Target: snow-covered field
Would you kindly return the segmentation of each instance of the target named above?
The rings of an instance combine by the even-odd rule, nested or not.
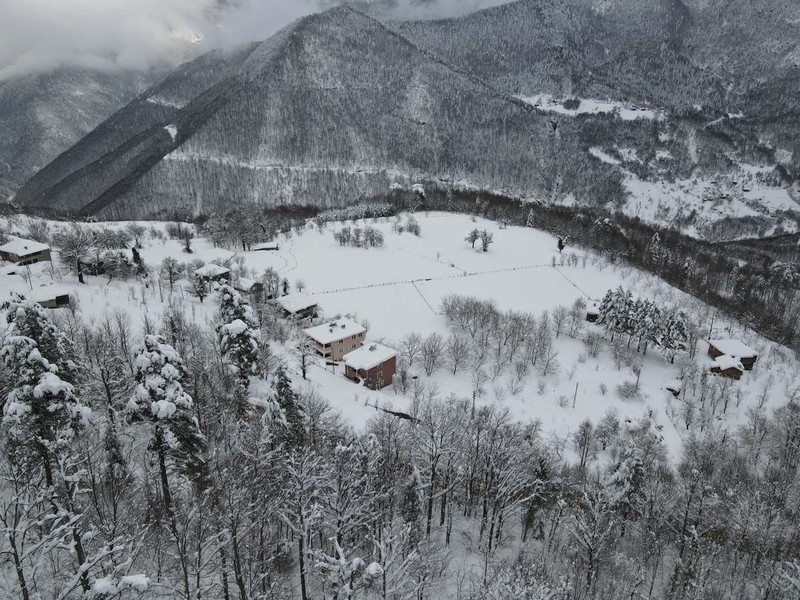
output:
[[[630,105],[614,100],[580,99],[577,108],[565,108],[564,103],[565,99],[555,99],[551,94],[539,94],[532,96],[518,96],[519,99],[541,110],[569,116],[576,116],[580,114],[616,114],[623,120],[645,119],[649,120],[663,118],[662,112],[648,107]]]
[[[342,247],[332,237],[341,224],[330,224],[322,231],[311,225],[300,235],[280,236],[280,251],[245,252],[216,248],[203,238],[193,240],[193,255],[184,254],[177,240],[148,239],[141,253],[146,264],[156,265],[169,255],[183,262],[196,259],[217,263],[242,255],[250,276],[260,276],[267,267],[273,268],[296,289],[299,280],[329,318],[347,313],[368,326],[367,338],[399,349],[401,339],[408,334],[450,333],[446,320],[439,313],[443,296],[458,294],[494,300],[499,309],[529,312],[537,316],[543,311],[573,304],[579,298],[600,299],[608,289],[623,285],[665,307],[683,307],[702,328],[714,323],[713,337],[740,337],[761,353],[755,371],[747,372],[739,382],[712,377],[718,389],[732,398],[724,414],[716,409],[707,426],[733,428],[745,423],[750,410],[758,405],[765,411],[783,404],[799,389],[800,366],[791,352],[711,313],[704,305],[652,276],[626,266],[612,265],[592,253],[568,247],[563,255],[575,254],[571,265],[562,264],[553,236],[537,230],[518,227],[501,228],[497,223],[465,216],[433,213],[417,215],[422,236],[393,232],[390,218],[367,223],[384,233],[385,247],[369,249]],[[666,391],[664,386],[679,376],[678,359],[673,366],[653,348],[643,358],[640,399],[621,399],[616,385],[636,379],[630,367],[616,367],[607,341],[596,358],[590,357],[583,338],[586,331],[603,332],[598,325],[584,323],[584,332],[574,339],[562,334],[557,340],[559,372],[543,375],[533,369],[518,389],[512,389],[513,374],[509,368],[486,381],[476,402],[501,404],[521,420],[539,419],[547,432],[564,440],[586,417],[596,425],[608,411],[616,411],[624,424],[650,419],[671,449],[676,450],[688,432],[683,419],[687,403]],[[85,318],[95,319],[105,311],[124,310],[138,329],[146,318],[155,323],[170,300],[183,308],[191,321],[213,323],[216,302],[212,296],[201,303],[189,294],[183,281],[177,284],[171,298],[166,283],[109,280],[105,277],[88,277],[84,287],[56,260],[54,269],[47,264],[32,265],[30,282],[20,275],[0,275],[1,297],[11,290],[40,294],[44,285],[71,289]],[[342,368],[314,364],[304,382],[289,352],[285,353],[296,384],[314,389],[359,428],[375,413],[375,404],[402,410],[411,404],[413,394],[390,387],[375,393],[344,379]],[[474,386],[469,368],[454,375],[444,366],[428,377],[415,365],[419,393],[472,398]],[[473,249],[463,238],[474,228],[490,230],[495,239],[488,252]],[[696,360],[703,370],[708,368],[707,345],[701,341]],[[264,383],[255,382],[253,390],[263,389]],[[24,232],[24,219],[15,226]]]

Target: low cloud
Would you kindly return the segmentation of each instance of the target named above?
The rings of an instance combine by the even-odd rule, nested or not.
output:
[[[456,17],[482,9],[507,3],[513,0],[373,0],[378,4],[386,5],[385,15],[391,18],[404,19],[426,19]]]
[[[141,70],[178,63],[199,52],[267,38],[288,23],[302,16],[337,4],[339,0],[0,0],[0,81],[37,72],[47,72],[66,65],[110,71],[121,70]],[[387,5],[393,18],[427,18],[458,15],[490,5],[500,4],[509,0],[372,0],[373,5]]]

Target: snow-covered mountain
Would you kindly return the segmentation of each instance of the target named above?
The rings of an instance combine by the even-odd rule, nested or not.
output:
[[[120,217],[210,213],[231,203],[256,202],[269,206],[292,204],[334,206],[385,193],[393,180],[446,178],[489,189],[507,189],[510,193],[545,195],[551,190],[588,198],[594,188],[606,187],[611,195],[622,193],[617,177],[587,153],[577,154],[579,127],[567,121],[555,129],[550,117],[518,99],[503,95],[466,73],[452,69],[374,19],[350,8],[342,7],[298,21],[264,43],[242,51],[227,62],[217,83],[187,102],[155,102],[170,97],[161,83],[132,102],[34,177],[16,196],[26,207]]]
[[[721,21],[716,3],[609,2],[602,5],[581,0],[548,3],[521,0],[451,20],[382,23],[346,6],[300,20],[270,39],[229,53],[213,52],[184,65],[130,103],[36,175],[17,194],[18,203],[39,210],[125,218],[208,214],[231,203],[328,207],[382,195],[393,181],[454,185],[550,202],[602,205],[707,237],[750,235],[795,230],[799,206],[795,181],[800,170],[800,104],[790,92],[798,81],[795,8],[775,2],[776,25],[769,31],[765,19],[737,2],[732,9],[733,24]],[[731,194],[714,183],[722,179],[743,180],[742,173],[757,173],[758,181],[742,186],[744,204],[724,205]],[[718,48],[741,47],[743,33],[748,31],[753,52],[726,62]],[[645,189],[656,202],[636,195]]]
[[[0,82],[0,203],[9,196],[32,175],[73,144],[163,75],[159,72],[137,72],[109,73],[76,68],[64,68],[48,74],[38,74]]]

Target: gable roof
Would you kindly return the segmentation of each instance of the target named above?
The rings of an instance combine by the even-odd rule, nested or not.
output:
[[[16,238],[1,246],[0,247],[0,251],[22,257],[41,252],[50,249],[48,245],[32,240],[21,238]]]
[[[723,371],[734,369],[744,372],[744,368],[741,362],[738,358],[726,354],[720,356],[712,362],[712,368],[716,367]]]
[[[327,344],[366,332],[365,328],[356,322],[350,319],[341,319],[327,322],[321,325],[303,330],[307,335],[316,341],[321,344]]]
[[[253,279],[248,278],[240,277],[234,287],[236,290],[244,292],[250,292],[259,282]]]
[[[47,285],[35,288],[30,293],[30,298],[36,302],[42,302],[55,299],[62,296],[70,295],[73,290],[63,286],[55,285]]]
[[[397,352],[389,347],[373,342],[369,342],[362,347],[347,354],[342,359],[345,364],[356,370],[369,370],[397,356]]]
[[[722,339],[718,340],[709,340],[709,344],[711,345],[724,354],[732,356],[741,359],[755,358],[758,356],[757,352],[739,340],[729,339]]]
[[[212,263],[204,266],[195,270],[195,274],[201,277],[218,277],[225,274],[229,273],[229,269]]]
[[[283,296],[277,299],[278,304],[287,311],[293,314],[308,308],[316,306],[317,302],[307,295],[300,293]]]

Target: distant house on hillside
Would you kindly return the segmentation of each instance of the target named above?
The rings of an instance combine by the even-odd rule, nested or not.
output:
[[[226,282],[230,282],[230,269],[214,264],[208,264],[194,271],[196,276],[207,281]]]
[[[33,290],[31,297],[34,301],[44,308],[52,309],[70,306],[70,291],[59,287],[45,287]]]
[[[350,319],[339,319],[314,327],[305,329],[304,333],[312,340],[316,352],[327,360],[338,362],[346,354],[362,346],[366,330],[363,326]]]
[[[0,259],[23,265],[31,264],[51,260],[51,251],[48,245],[32,240],[17,238],[0,247]]]
[[[363,382],[366,387],[374,390],[378,390],[390,385],[396,370],[396,362],[397,352],[391,348],[371,342],[364,346],[345,355],[343,361],[345,365],[345,377],[359,383]]]
[[[304,318],[316,316],[318,309],[317,302],[307,295],[300,293],[283,296],[277,299],[277,303],[283,310],[285,314],[298,318]]]
[[[252,251],[275,251],[279,250],[279,244],[276,240],[271,242],[265,242],[256,244],[252,246]]]
[[[738,358],[728,355],[721,355],[712,362],[710,371],[715,374],[737,380],[740,379],[745,369],[741,362]]]
[[[718,340],[709,340],[709,344],[708,355],[715,359],[720,357],[726,355],[739,359],[745,370],[751,371],[758,357],[757,352],[739,340],[724,339]]]

